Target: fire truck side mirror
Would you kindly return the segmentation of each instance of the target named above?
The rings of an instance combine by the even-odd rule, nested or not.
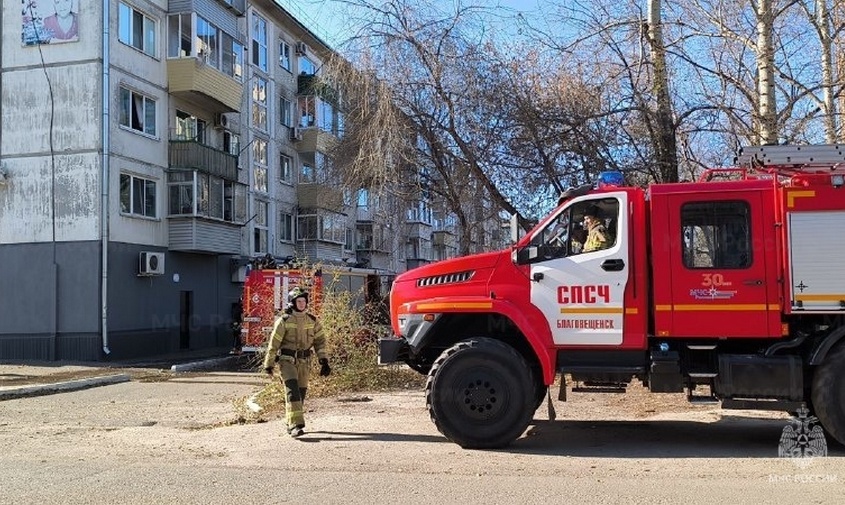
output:
[[[518,217],[517,214],[512,214],[510,218],[509,224],[510,232],[510,237],[513,244],[518,243],[520,236],[520,229],[518,221]]]
[[[531,263],[537,259],[538,255],[538,246],[527,246],[520,248],[514,248],[512,255],[512,259],[515,264],[519,265]]]

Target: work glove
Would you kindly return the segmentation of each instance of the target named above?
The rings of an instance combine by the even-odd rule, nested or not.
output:
[[[319,363],[321,366],[319,374],[321,376],[329,376],[331,372],[331,367],[329,366],[328,359],[326,358],[320,358]]]
[[[274,371],[274,367],[267,367],[264,370],[268,375],[272,376]]]

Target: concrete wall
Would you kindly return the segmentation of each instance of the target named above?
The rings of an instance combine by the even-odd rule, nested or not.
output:
[[[99,280],[99,242],[85,242],[0,245],[0,272],[2,279],[0,286],[0,359],[40,359],[44,360],[63,359],[97,359],[99,355],[99,323],[100,319]]]
[[[152,248],[137,245],[116,243],[110,244],[108,282],[109,345],[111,352],[107,359],[102,350],[99,289],[100,285],[99,242],[76,242],[55,244],[55,268],[53,261],[53,244],[29,244],[0,246],[0,264],[3,268],[0,296],[0,360],[116,360],[174,352],[184,349],[196,349],[225,346],[232,342],[229,328],[231,304],[241,295],[241,285],[231,282],[231,266],[229,257],[165,252],[165,275],[142,277],[137,275],[139,252]],[[187,320],[188,340],[181,339],[182,318],[180,299],[182,291],[192,293],[192,305]]]
[[[139,356],[174,352],[183,349],[196,349],[229,345],[232,341],[229,328],[231,303],[237,301],[241,293],[242,284],[232,283],[230,257],[172,252],[157,250],[165,253],[165,274],[158,276],[137,276],[139,252],[156,249],[130,244],[113,243],[110,247],[109,315],[110,343],[114,358]],[[190,292],[192,299],[191,311],[187,320],[188,342],[181,341],[181,292]]]

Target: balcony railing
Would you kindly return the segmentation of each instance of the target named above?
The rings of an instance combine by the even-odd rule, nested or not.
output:
[[[192,141],[171,140],[169,150],[169,167],[174,168],[194,169],[232,181],[238,181],[237,164],[237,157],[226,152]]]

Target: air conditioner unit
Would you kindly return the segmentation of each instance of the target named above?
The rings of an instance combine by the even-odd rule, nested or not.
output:
[[[296,53],[300,55],[306,55],[307,53],[307,47],[304,42],[300,42],[302,41],[296,43],[295,48]]]
[[[164,274],[165,264],[165,253],[142,251],[139,255],[139,275],[159,275]]]
[[[221,113],[214,116],[214,123],[215,127],[222,128],[229,128],[229,119],[227,115]]]
[[[303,134],[302,129],[297,127],[294,127],[290,129],[290,139],[293,141],[301,141],[303,138]]]

